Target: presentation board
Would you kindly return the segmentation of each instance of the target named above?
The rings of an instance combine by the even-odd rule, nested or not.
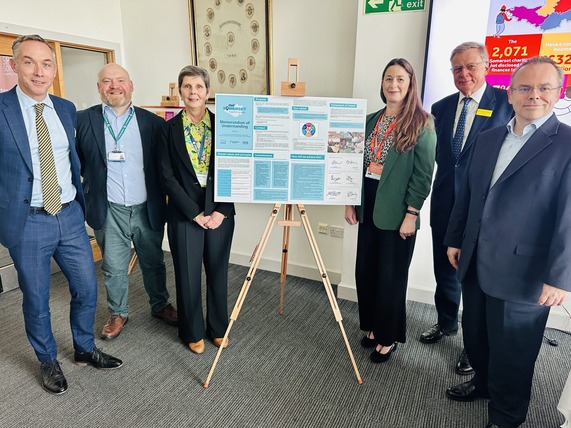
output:
[[[264,96],[215,94],[215,141],[216,147],[215,170],[215,200],[222,202],[303,204],[326,205],[360,205],[363,170],[363,156],[365,137],[366,99]]]
[[[431,2],[431,6],[425,70],[423,101],[425,108],[429,110],[434,102],[456,91],[450,69],[450,55],[454,47],[465,41],[475,41],[486,44],[490,58],[490,69],[486,81],[493,86],[507,88],[511,72],[525,59],[537,55],[546,55],[554,59],[566,74],[561,94],[561,99],[556,105],[554,110],[561,121],[571,125],[571,44],[571,2],[567,0],[516,0],[509,2],[502,0],[440,0]]]

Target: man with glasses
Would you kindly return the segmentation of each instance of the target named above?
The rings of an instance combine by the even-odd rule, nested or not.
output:
[[[508,102],[506,91],[487,85],[485,79],[488,69],[488,55],[485,45],[473,42],[466,42],[458,46],[453,50],[450,58],[454,83],[459,91],[440,100],[432,106],[437,135],[437,148],[436,161],[438,165],[431,198],[431,223],[433,243],[433,264],[436,281],[435,304],[437,312],[437,323],[419,336],[422,343],[435,343],[445,336],[455,335],[458,330],[458,314],[461,295],[461,286],[458,280],[456,271],[449,263],[443,241],[454,202],[469,156],[472,144],[480,132],[505,123],[512,117],[513,111]],[[469,376],[473,371],[466,354],[463,350],[456,364],[456,373]]]
[[[535,362],[540,349],[550,307],[563,304],[571,287],[571,149],[571,127],[559,122],[552,109],[559,99],[563,78],[563,71],[549,57],[534,57],[521,64],[512,74],[508,96],[516,115],[506,126],[500,126],[482,133],[477,137],[451,216],[444,242],[448,247],[448,258],[458,271],[464,299],[463,320],[464,344],[476,373],[470,381],[448,388],[446,395],[456,401],[470,401],[480,398],[489,398],[487,427],[516,428],[525,421],[530,399]]]

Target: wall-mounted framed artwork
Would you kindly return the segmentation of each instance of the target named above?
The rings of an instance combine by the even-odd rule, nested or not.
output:
[[[212,101],[216,93],[266,95],[271,94],[271,0],[189,0],[189,10],[193,63],[208,70],[211,80],[210,97]]]

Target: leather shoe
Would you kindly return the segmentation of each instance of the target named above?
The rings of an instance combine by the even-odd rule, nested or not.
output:
[[[457,401],[468,402],[473,401],[477,399],[484,398],[489,398],[488,392],[477,388],[476,387],[471,380],[451,387],[446,390],[446,395],[451,399]]]
[[[361,340],[361,346],[364,348],[372,348],[376,346],[376,344],[375,340],[370,338],[370,336],[372,332],[370,330]]]
[[[397,349],[397,342],[395,342],[390,348],[388,352],[384,354],[382,354],[378,351],[375,349],[370,355],[370,360],[375,363],[387,362],[393,352]]]
[[[488,423],[485,428],[501,428],[497,425],[492,423]]]
[[[213,344],[218,348],[220,348],[224,340],[224,338],[213,338]],[[228,346],[228,340],[225,341],[223,348],[227,348]]]
[[[456,336],[458,329],[443,330],[439,324],[436,324],[426,331],[422,333],[419,339],[422,343],[435,343],[439,341],[443,336]]]
[[[152,316],[161,320],[167,324],[173,326],[178,326],[178,313],[176,309],[169,303],[161,310],[156,312],[152,312]]]
[[[102,330],[101,335],[101,339],[106,340],[110,340],[114,339],[119,336],[124,326],[128,321],[128,317],[124,317],[116,314],[110,316],[107,321]]]
[[[190,342],[188,346],[189,346],[189,349],[194,353],[199,354],[203,353],[205,348],[204,341],[202,338],[200,341],[196,342]]]
[[[76,364],[81,366],[90,365],[98,369],[102,369],[109,370],[116,369],[122,366],[123,362],[119,359],[112,356],[104,353],[98,348],[94,348],[91,352],[75,352],[74,357]]]
[[[471,365],[466,352],[464,348],[457,361],[455,369],[456,373],[460,375],[470,375],[474,374],[474,370]]]
[[[65,377],[57,360],[52,360],[54,361],[42,363],[40,369],[41,374],[42,378],[42,385],[44,389],[50,393],[55,395],[59,395],[64,393],[68,390],[68,385]]]

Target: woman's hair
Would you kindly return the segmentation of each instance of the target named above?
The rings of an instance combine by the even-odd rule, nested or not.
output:
[[[402,153],[413,148],[416,145],[417,139],[427,124],[430,116],[423,108],[419,95],[417,82],[414,70],[411,65],[406,59],[400,58],[393,58],[386,66],[382,73],[381,94],[381,98],[386,104],[386,99],[382,87],[387,69],[394,65],[402,66],[409,76],[410,80],[409,88],[402,102],[401,110],[397,116],[394,130],[395,134],[395,148],[397,152]]]
[[[183,68],[180,72],[178,76],[178,85],[179,91],[183,81],[184,77],[188,76],[193,77],[200,77],[204,82],[208,91],[210,88],[210,77],[207,71],[203,68],[196,66],[192,65],[188,65]]]

